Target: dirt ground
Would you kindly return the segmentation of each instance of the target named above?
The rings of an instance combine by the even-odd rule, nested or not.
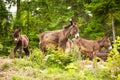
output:
[[[15,71],[14,68],[11,66],[13,59],[11,59],[7,57],[0,57],[0,80],[11,80],[11,77],[10,76],[16,73],[17,73],[16,69]],[[91,61],[81,60],[80,63],[82,66],[83,67],[87,68],[91,70],[91,69],[95,68],[95,63],[94,65],[93,61]],[[98,64],[100,68],[106,68],[104,65],[104,61],[100,61],[102,62],[97,62],[97,64]],[[7,69],[7,67],[8,67],[8,68]],[[18,73],[18,74],[19,74],[20,73]]]
[[[9,76],[12,74],[14,74],[14,71],[9,69],[6,68],[10,68],[9,67],[12,63],[12,59],[4,57],[6,58],[3,57],[0,57],[0,80],[10,80]]]

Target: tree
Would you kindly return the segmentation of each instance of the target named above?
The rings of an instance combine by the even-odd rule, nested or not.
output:
[[[6,36],[7,38],[8,32],[9,25],[8,27],[9,23],[10,25],[11,19],[11,14],[6,8],[5,4],[3,0],[0,0],[0,36],[1,40],[0,38],[1,42],[2,40],[5,41],[3,40]]]
[[[102,20],[100,21],[103,23],[105,24],[103,25],[108,25],[103,27],[107,28],[106,30],[110,29],[108,28],[106,27],[111,25],[112,27],[113,39],[115,42],[115,35],[116,37],[115,32],[115,22],[118,16],[119,18],[120,16],[120,15],[116,14],[120,11],[120,5],[119,7],[120,3],[120,2],[115,0],[110,1],[112,0],[104,0],[106,1],[102,0],[92,0],[91,3],[86,5],[87,9],[90,10],[95,18],[96,19]]]

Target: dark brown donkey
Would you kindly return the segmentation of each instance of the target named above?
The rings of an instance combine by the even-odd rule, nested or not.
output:
[[[29,45],[29,40],[27,36],[25,35],[20,35],[20,31],[22,30],[19,29],[15,29],[17,30],[10,30],[10,32],[11,32],[13,37],[16,44],[14,50],[14,55],[16,58],[16,53],[17,49],[20,49],[19,54],[21,58],[22,56],[22,51],[23,49],[25,53],[28,57],[29,53],[29,48],[28,43]]]
[[[64,27],[65,28],[60,30],[54,31],[47,31],[43,33],[40,35],[39,36],[40,43],[40,47],[43,53],[47,52],[46,51],[46,45],[50,44],[54,44],[56,47],[57,50],[57,47],[61,47],[64,51],[66,48],[66,42],[67,42],[69,37],[72,36],[76,37],[75,38],[79,37],[79,28],[81,26],[83,25],[79,25],[79,27],[78,27],[77,23],[76,25],[73,21],[70,21],[70,24]]]
[[[98,54],[101,48],[102,50],[103,46],[105,48],[112,49],[111,43],[108,37],[104,37],[100,38],[96,40],[89,40],[82,38],[75,39],[74,38],[73,43],[77,45],[82,54],[87,53],[87,56],[91,59],[92,59],[96,56],[97,52]]]

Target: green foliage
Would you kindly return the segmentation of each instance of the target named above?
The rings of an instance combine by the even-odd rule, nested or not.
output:
[[[120,37],[118,36],[116,41],[115,42],[117,43],[113,44],[113,49],[112,49],[108,58],[108,62],[107,63],[108,69],[111,73],[111,77],[115,78],[116,79],[120,73],[120,51],[119,53],[120,45]]]
[[[78,79],[83,80],[108,80],[119,79],[119,69],[116,69],[120,66],[116,64],[114,65],[112,65],[114,60],[114,63],[118,63],[118,64],[120,63],[115,61],[118,60],[120,60],[115,58],[114,56],[115,59],[104,63],[106,63],[106,66],[97,62],[97,59],[95,59],[92,61],[86,60],[82,60],[78,57],[74,57],[79,55],[77,51],[74,50],[76,49],[72,50],[72,54],[70,53],[65,53],[60,49],[57,50],[59,51],[56,51],[52,48],[54,47],[50,47],[49,49],[48,47],[48,52],[46,54],[42,54],[42,52],[37,48],[33,49],[32,52],[29,57],[27,57],[25,56],[22,60],[21,58],[17,58],[13,59],[12,64],[9,65],[9,68],[4,68],[6,69],[13,70],[17,73],[15,74],[11,74],[11,79],[16,80],[29,80],[44,79],[55,80],[53,79],[62,80],[70,80],[70,79],[74,80]],[[114,70],[114,75],[113,73]],[[76,51],[77,53],[75,53]],[[111,72],[112,70],[112,74]]]
[[[94,39],[104,36],[104,31],[103,33],[104,29],[102,25],[100,25],[102,24],[94,20],[93,20],[88,23],[87,24],[86,28],[85,26],[84,28],[82,37],[83,36],[87,38]]]
[[[24,67],[22,66],[26,67],[29,66],[33,67],[34,65],[33,66],[34,63],[30,62],[32,61],[29,61],[22,59],[14,59],[13,64],[14,62],[14,66],[15,65],[19,68],[17,69]]]
[[[11,76],[11,79],[14,80],[37,80],[34,78],[26,77],[15,74]]]
[[[118,14],[120,11],[119,2],[115,0],[110,1],[112,0],[104,0],[106,1],[102,0],[93,0],[89,3],[85,4],[85,9],[91,12],[93,16],[92,19],[93,19],[100,22],[101,25],[102,23],[103,28],[105,31],[104,30],[105,35],[111,35],[112,36],[112,34],[111,34],[113,29],[111,29],[111,26],[115,27],[115,28],[116,33],[120,31],[117,29],[116,28],[118,28],[118,23],[115,23],[120,21],[119,19],[119,15]],[[114,18],[114,23],[112,23],[112,18]]]
[[[9,1],[9,0],[4,1],[1,1],[1,6],[0,10],[1,10],[0,18],[1,32],[0,30],[1,38],[0,42],[1,41],[5,48],[9,46],[10,47],[12,47],[10,43],[13,43],[11,37],[8,32],[9,29],[13,29],[20,28],[22,29],[22,34],[26,34],[29,37],[30,41],[30,48],[36,48],[34,47],[38,46],[38,39],[36,36],[36,34],[42,33],[42,32],[50,30],[56,30],[60,29],[65,25],[69,24],[69,19],[71,19],[71,18],[78,23],[82,23],[85,24],[85,27],[81,27],[80,30],[81,30],[80,35],[89,39],[95,39],[99,37],[103,36],[106,34],[111,35],[111,13],[114,18],[115,18],[115,22],[116,30],[118,36],[120,31],[119,26],[120,21],[119,16],[120,10],[119,6],[119,2],[114,0],[113,1],[107,0],[108,1],[99,0],[95,0],[89,1],[91,0],[86,1],[86,0],[69,1],[63,0],[62,1],[56,0],[58,1],[53,0],[49,1],[45,0],[46,1],[40,0],[30,0],[29,2],[25,0],[20,0],[19,13],[19,19],[18,17],[14,15],[12,18],[10,11],[9,13],[5,7],[6,4],[10,6],[13,5],[17,4],[17,1],[13,0]],[[7,52],[7,48],[3,51]]]
[[[69,54],[73,57],[74,61],[81,61],[82,59],[82,57],[78,47],[75,45],[74,44],[71,48],[70,52],[67,54]]]
[[[6,4],[10,6],[18,4],[16,0],[1,0],[0,3],[0,57],[2,53],[3,54],[5,55],[8,53],[12,53],[9,57],[13,57],[13,52],[12,52],[13,46],[13,41],[12,37],[8,31],[10,29],[22,28],[21,34],[25,34],[29,37],[30,43],[30,47],[31,53],[29,57],[26,57],[26,56],[22,59],[17,58],[13,59],[13,64],[10,64],[10,65],[6,63],[2,65],[1,70],[2,71],[10,69],[11,70],[15,70],[16,74],[11,75],[11,79],[14,80],[34,80],[38,79],[45,80],[112,80],[116,79],[119,80],[120,78],[120,37],[118,37],[115,44],[113,44],[113,48],[111,52],[107,62],[105,62],[106,66],[103,65],[104,69],[98,64],[97,59],[93,60],[92,68],[86,68],[86,66],[89,67],[90,66],[86,64],[87,63],[81,64],[81,55],[79,51],[76,47],[72,48],[71,52],[70,53],[66,53],[59,49],[56,52],[53,47],[48,48],[48,52],[46,54],[42,54],[42,52],[37,48],[35,47],[38,47],[38,39],[36,35],[45,31],[62,29],[64,25],[70,24],[69,23],[69,19],[71,18],[78,23],[83,23],[84,25],[85,26],[80,28],[80,35],[88,39],[95,39],[102,36],[106,35],[111,35],[112,31],[111,27],[112,21],[111,23],[111,18],[114,17],[116,34],[119,35],[120,33],[120,25],[119,27],[120,21],[120,6],[119,8],[120,3],[119,0],[87,0],[69,0],[71,1],[63,0],[29,0],[29,2],[26,0],[20,0],[19,13],[19,18],[16,16],[12,17],[11,13],[7,10],[6,5]],[[87,61],[85,62],[89,62],[89,60]]]
[[[120,80],[120,74],[118,74],[118,76],[117,80]]]
[[[8,34],[9,33],[7,33],[9,29],[10,25],[9,27],[11,21],[11,17],[12,17],[10,12],[9,14],[9,12],[6,8],[6,3],[5,5],[4,0],[0,0],[0,42],[2,42],[2,45],[5,41],[6,38],[7,40]]]
[[[44,62],[43,61],[44,56],[41,51],[37,48],[33,49],[32,53],[30,55],[29,59],[27,60],[30,60],[33,64],[34,62],[34,67],[40,68],[44,68],[45,66]]]
[[[4,50],[3,49],[3,46],[0,41],[0,51]]]
[[[46,56],[45,55],[44,59],[46,63],[46,65],[50,66],[57,67],[57,66],[63,68],[68,64],[74,60],[73,58],[72,60],[72,55],[66,53],[62,50],[60,49],[57,51],[53,50],[53,48],[49,48],[49,49]]]
[[[23,78],[21,76],[15,75],[13,77],[12,75],[12,80],[23,80]]]
[[[69,63],[65,68],[67,70],[72,73],[73,72],[78,70],[79,68],[79,63],[77,62],[71,62],[73,63]]]

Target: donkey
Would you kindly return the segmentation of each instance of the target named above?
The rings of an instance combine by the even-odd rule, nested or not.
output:
[[[88,40],[83,38],[73,39],[73,43],[78,46],[79,50],[80,50],[81,54],[87,53],[87,56],[91,59],[93,59],[96,55],[96,54],[100,52],[100,51],[103,47],[109,49],[109,50],[112,49],[111,43],[109,39],[109,37],[105,37],[107,36],[100,38],[96,40]]]
[[[73,44],[72,40],[68,39],[68,41],[66,43],[66,47],[65,52],[68,53],[71,51]]]
[[[109,52],[100,52],[95,55],[100,58],[105,61],[106,61],[109,54]]]
[[[64,51],[66,48],[66,42],[67,42],[69,37],[72,36],[76,37],[75,38],[79,37],[79,27],[83,26],[82,25],[81,23],[79,26],[72,21],[69,22],[71,23],[63,28],[64,29],[53,31],[48,31],[44,32],[40,35],[38,36],[39,38],[40,47],[43,53],[44,53],[48,50],[46,50],[46,45],[50,44],[54,44],[56,47],[57,50],[57,47],[61,47]]]
[[[11,32],[14,39],[15,44],[16,44],[14,48],[14,57],[16,57],[16,53],[17,49],[20,49],[19,54],[21,58],[22,56],[22,51],[23,49],[25,53],[28,57],[29,53],[29,45],[28,47],[29,43],[29,40],[27,36],[25,35],[21,35],[20,33],[21,29],[18,29],[14,30],[9,30],[9,32]]]

